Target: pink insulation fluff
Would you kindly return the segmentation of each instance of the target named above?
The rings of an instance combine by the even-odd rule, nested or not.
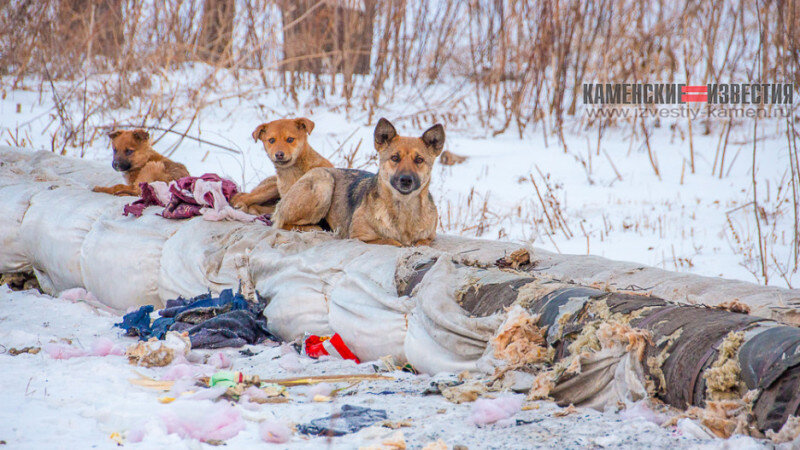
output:
[[[227,387],[222,386],[213,387],[199,390],[198,392],[190,397],[190,399],[195,400],[207,400],[205,399],[213,400],[218,398],[223,395],[227,391]]]
[[[52,359],[70,359],[70,358],[86,356],[87,352],[85,350],[62,343],[49,343],[44,345],[43,349]]]
[[[136,428],[129,431],[126,436],[128,442],[135,443],[141,442],[145,436],[145,431],[141,428]]]
[[[270,397],[266,392],[254,386],[250,386],[242,393],[241,397],[246,400],[254,399],[255,400],[266,400]]]
[[[115,344],[111,339],[104,337],[100,337],[92,343],[90,353],[91,356],[99,356],[118,355],[116,356],[124,355],[125,351],[123,347]]]
[[[277,360],[279,366],[283,369],[290,372],[301,372],[304,367],[299,357],[296,353],[292,352],[291,353],[287,353]]]
[[[493,399],[479,398],[474,403],[470,417],[470,421],[477,426],[483,426],[489,424],[495,423],[500,426],[508,426],[513,424],[512,416],[521,410],[523,400],[522,396],[506,395]]]
[[[170,411],[162,414],[161,419],[168,433],[173,433],[185,438],[192,438],[201,441],[219,440],[223,441],[234,437],[247,426],[236,407],[228,404],[220,403],[203,408],[197,407],[185,409],[180,412]]]
[[[116,314],[116,311],[99,301],[96,296],[82,288],[71,288],[61,292],[58,298],[75,303],[79,303],[80,302],[85,303],[94,308],[99,310]]]
[[[219,352],[214,354],[209,358],[207,363],[213,366],[218,369],[227,369],[232,367],[232,362],[228,356],[225,353]]]
[[[259,433],[261,437],[265,442],[274,443],[285,443],[289,441],[292,433],[290,428],[286,423],[275,420],[265,420],[259,427]]]
[[[333,386],[328,383],[320,383],[310,387],[305,395],[310,398],[314,398],[316,396],[330,396],[333,390]]]
[[[179,364],[173,364],[169,365],[167,371],[161,376],[161,380],[167,380],[171,381],[193,377],[197,371],[195,367],[189,364],[183,363]]]

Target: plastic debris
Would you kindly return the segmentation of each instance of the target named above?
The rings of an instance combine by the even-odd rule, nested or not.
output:
[[[231,388],[240,383],[254,385],[259,385],[261,381],[257,375],[245,375],[241,372],[235,371],[219,371],[212,375],[209,381],[209,387],[220,387]]]
[[[114,432],[110,434],[109,439],[115,442],[118,446],[122,446],[124,445],[124,441],[121,435],[117,432]]]
[[[339,436],[356,432],[377,422],[382,421],[387,419],[386,411],[351,405],[343,405],[340,411],[330,416],[325,417],[312,420],[310,423],[298,425],[298,431],[304,434],[323,436]]]
[[[129,379],[130,383],[139,386],[157,390],[168,391],[172,389],[176,382],[167,380],[162,381],[151,378],[141,374],[137,374],[138,378]]]
[[[494,423],[500,426],[509,426],[514,424],[512,417],[521,410],[523,402],[523,397],[518,395],[507,395],[492,399],[481,398],[475,401],[470,416],[470,421],[477,426],[483,426]]]
[[[304,352],[310,357],[315,359],[325,355],[329,355],[336,358],[347,359],[360,363],[359,359],[354,355],[346,345],[339,334],[336,333],[331,336],[323,336],[311,335],[306,338],[304,342]]]

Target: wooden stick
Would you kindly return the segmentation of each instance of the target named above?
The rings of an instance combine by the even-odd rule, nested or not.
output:
[[[294,386],[314,384],[325,382],[341,382],[371,380],[394,380],[393,377],[377,374],[355,374],[351,375],[328,375],[274,379],[260,379],[261,383],[267,383],[276,384],[284,386]],[[175,381],[159,381],[136,372],[139,378],[133,378],[129,380],[132,384],[148,388],[166,391],[172,389]]]

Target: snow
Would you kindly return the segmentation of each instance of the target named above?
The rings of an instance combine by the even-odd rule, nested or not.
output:
[[[111,437],[118,433],[127,446],[143,448],[198,448],[197,438],[225,439],[234,448],[262,447],[265,441],[300,448],[343,447],[378,444],[400,431],[411,448],[441,439],[450,446],[535,448],[595,447],[746,448],[763,446],[763,442],[736,435],[728,441],[708,438],[697,424],[685,419],[669,429],[656,425],[666,419],[641,404],[621,414],[580,409],[577,413],[555,418],[560,408],[550,402],[526,402],[521,410],[504,397],[457,405],[439,396],[422,396],[432,378],[392,371],[393,380],[289,388],[288,404],[228,403],[217,389],[195,391],[194,380],[224,367],[267,378],[325,374],[375,373],[375,363],[303,358],[289,345],[247,347],[256,355],[247,357],[236,350],[196,351],[164,368],[132,367],[119,350],[136,342],[111,326],[119,317],[97,307],[97,298],[81,289],[69,290],[57,298],[30,292],[11,292],[0,286],[0,362],[5,382],[0,397],[0,438],[12,448],[117,448]],[[751,165],[755,148],[758,203],[764,207],[762,222],[771,285],[797,286],[800,276],[789,271],[793,236],[791,198],[787,191],[788,151],[780,120],[760,120],[754,147],[751,122],[740,122],[730,133],[723,174],[715,162],[723,122],[711,122],[708,136],[694,126],[695,173],[689,169],[688,127],[685,119],[646,120],[659,175],[655,174],[642,136],[628,125],[606,130],[598,146],[597,131],[580,129],[577,120],[566,125],[563,145],[539,124],[519,135],[512,131],[496,136],[477,126],[466,100],[463,110],[438,112],[463,119],[446,123],[446,150],[469,157],[464,164],[434,167],[431,190],[440,212],[440,232],[526,242],[550,251],[604,256],[679,271],[762,283],[754,215]],[[237,153],[152,130],[155,149],[186,165],[192,174],[217,173],[249,189],[275,171],[260,145],[250,137],[257,124],[282,117],[310,117],[316,124],[308,142],[336,165],[375,170],[372,130],[380,115],[391,119],[401,135],[419,135],[436,120],[424,112],[437,103],[437,89],[398,91],[374,118],[357,106],[347,110],[333,99],[321,107],[308,92],[299,92],[299,105],[285,99],[280,89],[263,90],[256,74],[241,70],[236,79],[219,72],[211,90],[199,94],[193,88],[213,70],[200,65],[190,65],[180,71],[151,77],[152,98],[133,99],[126,109],[98,111],[86,119],[86,146],[64,146],[64,154],[111,163],[111,149],[104,133],[116,124],[141,123],[153,104],[186,105],[185,109],[166,107],[162,127],[174,123],[178,131],[236,149]],[[63,133],[48,91],[39,92],[40,80],[30,79],[0,96],[0,142],[35,149],[62,151]],[[294,433],[290,426],[328,415],[342,403],[386,409],[391,421],[411,420],[411,426],[396,430],[377,426],[336,439],[310,438]],[[130,384],[139,374],[176,383],[168,393]],[[83,105],[76,101],[65,101],[73,123],[82,122]],[[43,347],[40,353],[9,356],[7,348]],[[332,389],[341,389],[331,402],[312,402]],[[76,82],[56,82],[63,95],[74,88]],[[103,79],[88,79],[89,98]],[[440,86],[441,97],[450,96],[454,86]],[[167,395],[177,398],[167,404],[158,400]]]
[[[449,167],[435,165],[431,190],[440,211],[441,232],[528,242],[553,252],[600,255],[678,271],[763,283],[752,202],[754,198],[751,168],[754,150],[752,121],[737,120],[728,138],[724,168],[720,170],[717,154],[726,121],[710,119],[708,135],[699,120],[693,128],[695,171],[691,173],[688,126],[686,118],[645,119],[659,175],[655,175],[641,131],[625,124],[605,130],[598,144],[597,130],[580,128],[580,113],[565,125],[563,145],[539,124],[520,135],[513,130],[491,138],[490,131],[474,125],[468,100],[460,110],[438,112],[463,119],[444,123],[447,136],[445,149],[469,157],[465,163]],[[280,89],[261,89],[256,72],[240,71],[235,77],[195,63],[175,72],[154,76],[147,97],[132,99],[127,109],[100,110],[87,118],[87,146],[65,147],[65,154],[111,163],[111,150],[104,132],[118,124],[139,123],[154,100],[186,107],[167,110],[164,121],[175,122],[175,130],[232,148],[240,154],[152,129],[156,149],[185,164],[192,174],[218,173],[249,189],[275,171],[260,145],[250,137],[257,124],[282,117],[310,117],[316,124],[308,142],[337,165],[376,170],[371,133],[380,114],[392,120],[401,135],[419,135],[435,121],[426,111],[438,95],[452,92],[452,86],[428,87],[424,93],[399,91],[372,119],[360,107],[344,108],[333,97],[320,106],[309,91],[299,91],[299,105],[287,100]],[[785,124],[779,119],[761,119],[755,148],[758,203],[764,208],[761,223],[769,269],[767,283],[781,286],[797,286],[800,275],[792,272],[793,218]],[[17,89],[8,90],[0,102],[0,135],[6,144],[61,151],[61,133],[48,92],[37,93],[38,80],[32,79]],[[204,80],[213,73],[214,84],[197,99],[196,80]],[[70,102],[67,111],[77,124],[83,116],[82,103]],[[543,211],[542,201],[558,201],[564,224],[560,225],[553,208]],[[90,94],[104,78],[98,76],[87,82]],[[68,92],[75,82],[58,82],[57,88]]]
[[[409,447],[419,447],[442,438],[450,447],[459,444],[474,448],[496,447],[555,448],[607,445],[623,447],[654,447],[693,448],[704,444],[719,449],[726,442],[716,439],[699,439],[668,428],[662,428],[641,417],[623,421],[621,414],[581,409],[562,418],[553,415],[561,409],[551,402],[530,402],[519,411],[519,396],[485,399],[480,403],[452,404],[439,395],[422,396],[433,378],[401,372],[386,373],[394,380],[364,381],[360,383],[331,383],[339,392],[331,402],[314,402],[308,395],[320,390],[301,386],[288,388],[289,403],[233,403],[218,397],[216,390],[196,387],[193,377],[216,370],[201,363],[221,351],[192,350],[186,360],[161,368],[132,367],[124,356],[114,354],[55,359],[43,352],[10,356],[7,349],[43,345],[54,342],[89,351],[94,341],[123,347],[137,342],[111,326],[120,318],[81,303],[75,303],[30,291],[14,292],[0,286],[0,365],[3,369],[4,385],[0,393],[0,439],[14,449],[63,448],[117,448],[113,437],[117,433],[128,448],[198,448],[198,439],[222,439],[233,448],[257,448],[267,441],[297,448],[348,448],[381,443],[400,430]],[[307,437],[291,430],[291,426],[329,415],[343,403],[386,410],[391,423],[409,420],[411,426],[395,429],[373,426],[357,433],[335,438]],[[247,347],[256,355],[247,357],[235,349],[223,350],[233,369],[267,378],[285,378],[298,375],[283,369],[277,361],[286,348],[261,345]],[[303,375],[375,373],[376,362],[355,363],[343,360],[314,360],[297,355],[304,365]],[[474,426],[475,412],[491,404],[494,413],[498,407],[511,416],[509,423]],[[181,379],[169,393],[130,384],[129,380],[142,375],[158,379]],[[760,445],[759,441],[737,436],[739,445]],[[159,398],[176,397],[174,401],[163,403]]]

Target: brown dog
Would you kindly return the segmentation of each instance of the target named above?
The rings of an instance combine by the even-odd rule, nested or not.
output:
[[[240,193],[233,197],[231,202],[233,206],[252,214],[263,214],[272,213],[278,200],[288,192],[289,188],[306,173],[316,167],[334,167],[329,161],[314,150],[307,141],[308,136],[314,128],[314,122],[306,118],[277,120],[259,125],[252,134],[255,141],[261,140],[268,155],[275,167],[277,175],[265,179],[249,193]]]
[[[433,162],[442,152],[445,139],[444,128],[439,123],[427,130],[420,138],[400,137],[390,122],[381,118],[374,131],[375,146],[379,155],[379,172],[375,174],[356,170],[323,168],[313,169],[296,183],[283,197],[273,217],[274,226],[285,229],[313,229],[323,218],[339,237],[358,239],[368,243],[385,244],[398,246],[427,245],[434,239],[438,220],[437,209],[429,192],[429,186]]]
[[[112,147],[114,153],[112,167],[116,170],[124,173],[127,184],[120,184],[109,187],[94,186],[93,191],[117,195],[128,195],[137,196],[141,194],[138,183],[160,181],[168,182],[190,175],[184,164],[174,162],[153,150],[149,141],[149,133],[141,128],[136,130],[114,131],[108,134],[112,141]]]

